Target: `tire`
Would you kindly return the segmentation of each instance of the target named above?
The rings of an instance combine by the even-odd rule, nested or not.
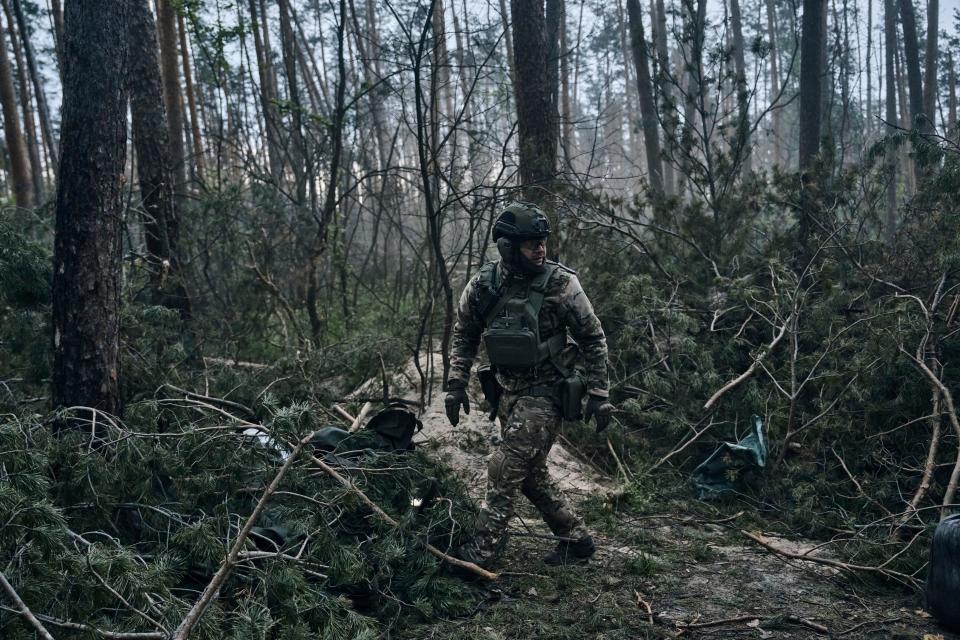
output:
[[[931,540],[926,593],[927,609],[945,628],[955,631],[960,631],[960,513],[946,518],[938,525]]]

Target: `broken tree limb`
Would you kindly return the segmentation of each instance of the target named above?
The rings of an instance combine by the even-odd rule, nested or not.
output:
[[[4,574],[0,571],[0,585],[16,606],[18,610],[30,623],[44,640],[54,640],[53,636],[48,632],[42,624],[27,606],[13,587]]]
[[[710,397],[704,405],[703,409],[709,411],[722,396],[739,385],[750,377],[763,360],[776,346],[784,336],[793,316],[791,314],[786,320],[773,340],[755,356],[752,363],[747,370],[723,386]]]
[[[877,573],[914,587],[918,587],[919,583],[915,578],[909,575],[879,566],[871,566],[851,564],[831,559],[796,553],[779,548],[760,534],[742,530],[741,533],[772,553],[788,559],[804,561],[831,567],[844,571],[860,571]]]
[[[212,601],[219,595],[220,588],[225,581],[236,564],[252,528],[264,509],[269,498],[277,489],[281,481],[300,453],[304,445],[312,439],[314,432],[312,432],[299,441],[293,449],[271,482],[265,489],[253,511],[247,519],[237,536],[232,546],[217,572],[208,584],[197,601],[171,636],[171,640],[185,640]]]
[[[373,403],[367,401],[362,407],[357,416],[349,427],[348,432],[353,433],[358,431],[367,415],[369,414],[373,407]]]
[[[350,414],[339,405],[335,404],[332,409],[336,414],[346,420],[352,425],[355,421],[355,417]]]
[[[947,412],[950,422],[956,434],[960,437],[960,423],[952,394],[948,388],[942,381],[928,366],[923,360],[908,352],[901,345],[900,350],[912,359],[929,380],[932,386],[938,389],[946,404]],[[942,505],[943,511],[942,516],[946,515],[947,505],[953,503],[960,480],[960,448],[958,446],[957,457],[944,494]]]
[[[399,523],[369,498],[347,478],[315,456],[310,454],[311,461],[328,475],[354,494],[383,521],[394,527],[400,527]],[[449,564],[469,571],[487,580],[493,581],[498,578],[497,574],[486,570],[476,564],[453,557],[441,551],[432,545],[422,540],[417,541],[430,553],[439,559]]]

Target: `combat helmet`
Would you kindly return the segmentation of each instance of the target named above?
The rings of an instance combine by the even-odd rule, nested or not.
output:
[[[534,273],[542,272],[544,265],[536,265],[525,259],[520,249],[523,241],[533,239],[544,239],[550,235],[551,228],[548,218],[542,210],[534,204],[522,201],[516,201],[506,206],[499,214],[493,228],[493,238],[503,262],[510,268],[518,269],[523,272]]]
[[[548,237],[551,231],[549,220],[543,211],[537,205],[524,201],[515,201],[506,206],[500,213],[493,228],[493,238],[495,242],[504,237],[515,240],[522,240]]]

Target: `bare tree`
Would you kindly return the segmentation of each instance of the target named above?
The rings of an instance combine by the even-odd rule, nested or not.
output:
[[[171,0],[157,0],[157,20],[158,24],[161,67],[164,89],[164,98],[169,127],[169,137],[173,172],[176,192],[179,196],[185,192],[185,154],[182,100],[179,76],[179,61],[177,23],[177,11]]]
[[[5,44],[0,40],[0,105],[3,111],[4,130],[10,162],[10,167],[16,204],[21,207],[30,208],[34,206],[30,166],[26,147],[20,126],[15,92],[10,64]]]
[[[658,119],[651,81],[642,20],[642,12],[638,0],[627,0],[628,17],[631,36],[631,48],[636,71],[637,86],[640,102],[642,127],[644,134],[644,142],[651,190],[656,194],[663,195],[663,181],[658,128]]]
[[[825,46],[825,34],[823,30],[823,17],[825,10],[825,0],[803,0],[803,10],[801,44],[800,97],[799,142],[799,160],[801,172],[808,170],[819,151],[821,132],[822,83],[821,77],[824,72],[822,65],[822,52]]]

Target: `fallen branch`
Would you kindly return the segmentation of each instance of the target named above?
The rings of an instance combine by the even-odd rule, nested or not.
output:
[[[394,527],[400,527],[399,523],[375,503],[349,480],[320,459],[311,454],[309,459],[328,475],[354,494],[383,521]],[[447,563],[469,571],[488,580],[492,581],[498,578],[497,574],[490,572],[475,564],[451,556],[441,551],[427,542],[420,540],[420,544],[430,553],[439,559]]]
[[[312,431],[296,445],[269,485],[265,489],[260,499],[238,534],[232,546],[217,572],[208,584],[197,601],[171,636],[171,640],[185,640],[208,606],[219,594],[219,590],[236,564],[252,528],[264,509],[269,498],[277,489],[281,481],[298,456],[304,445],[314,436]]]
[[[373,403],[367,401],[362,407],[357,416],[349,427],[348,432],[353,433],[358,431],[367,415],[369,414],[373,407]]]
[[[27,606],[13,587],[4,574],[0,571],[0,583],[10,599],[14,602],[20,614],[26,618],[44,640],[54,640],[53,636],[48,632],[42,624]]]
[[[858,571],[878,573],[915,588],[919,587],[919,582],[912,576],[879,566],[870,566],[847,563],[831,559],[796,553],[779,548],[759,534],[741,530],[741,533],[774,554],[790,559],[810,562],[850,572]]]
[[[788,615],[767,616],[755,615],[746,615],[700,623],[694,623],[688,624],[678,623],[676,626],[683,631],[691,629],[700,629],[752,621],[772,621],[781,620],[806,627],[823,634],[831,633],[827,627],[795,615],[790,614]]]
[[[639,591],[635,590],[635,595],[637,602],[638,607],[642,605],[645,609],[647,613],[647,617],[648,621],[652,626],[655,622],[652,610],[650,603],[643,599],[642,595]]]

